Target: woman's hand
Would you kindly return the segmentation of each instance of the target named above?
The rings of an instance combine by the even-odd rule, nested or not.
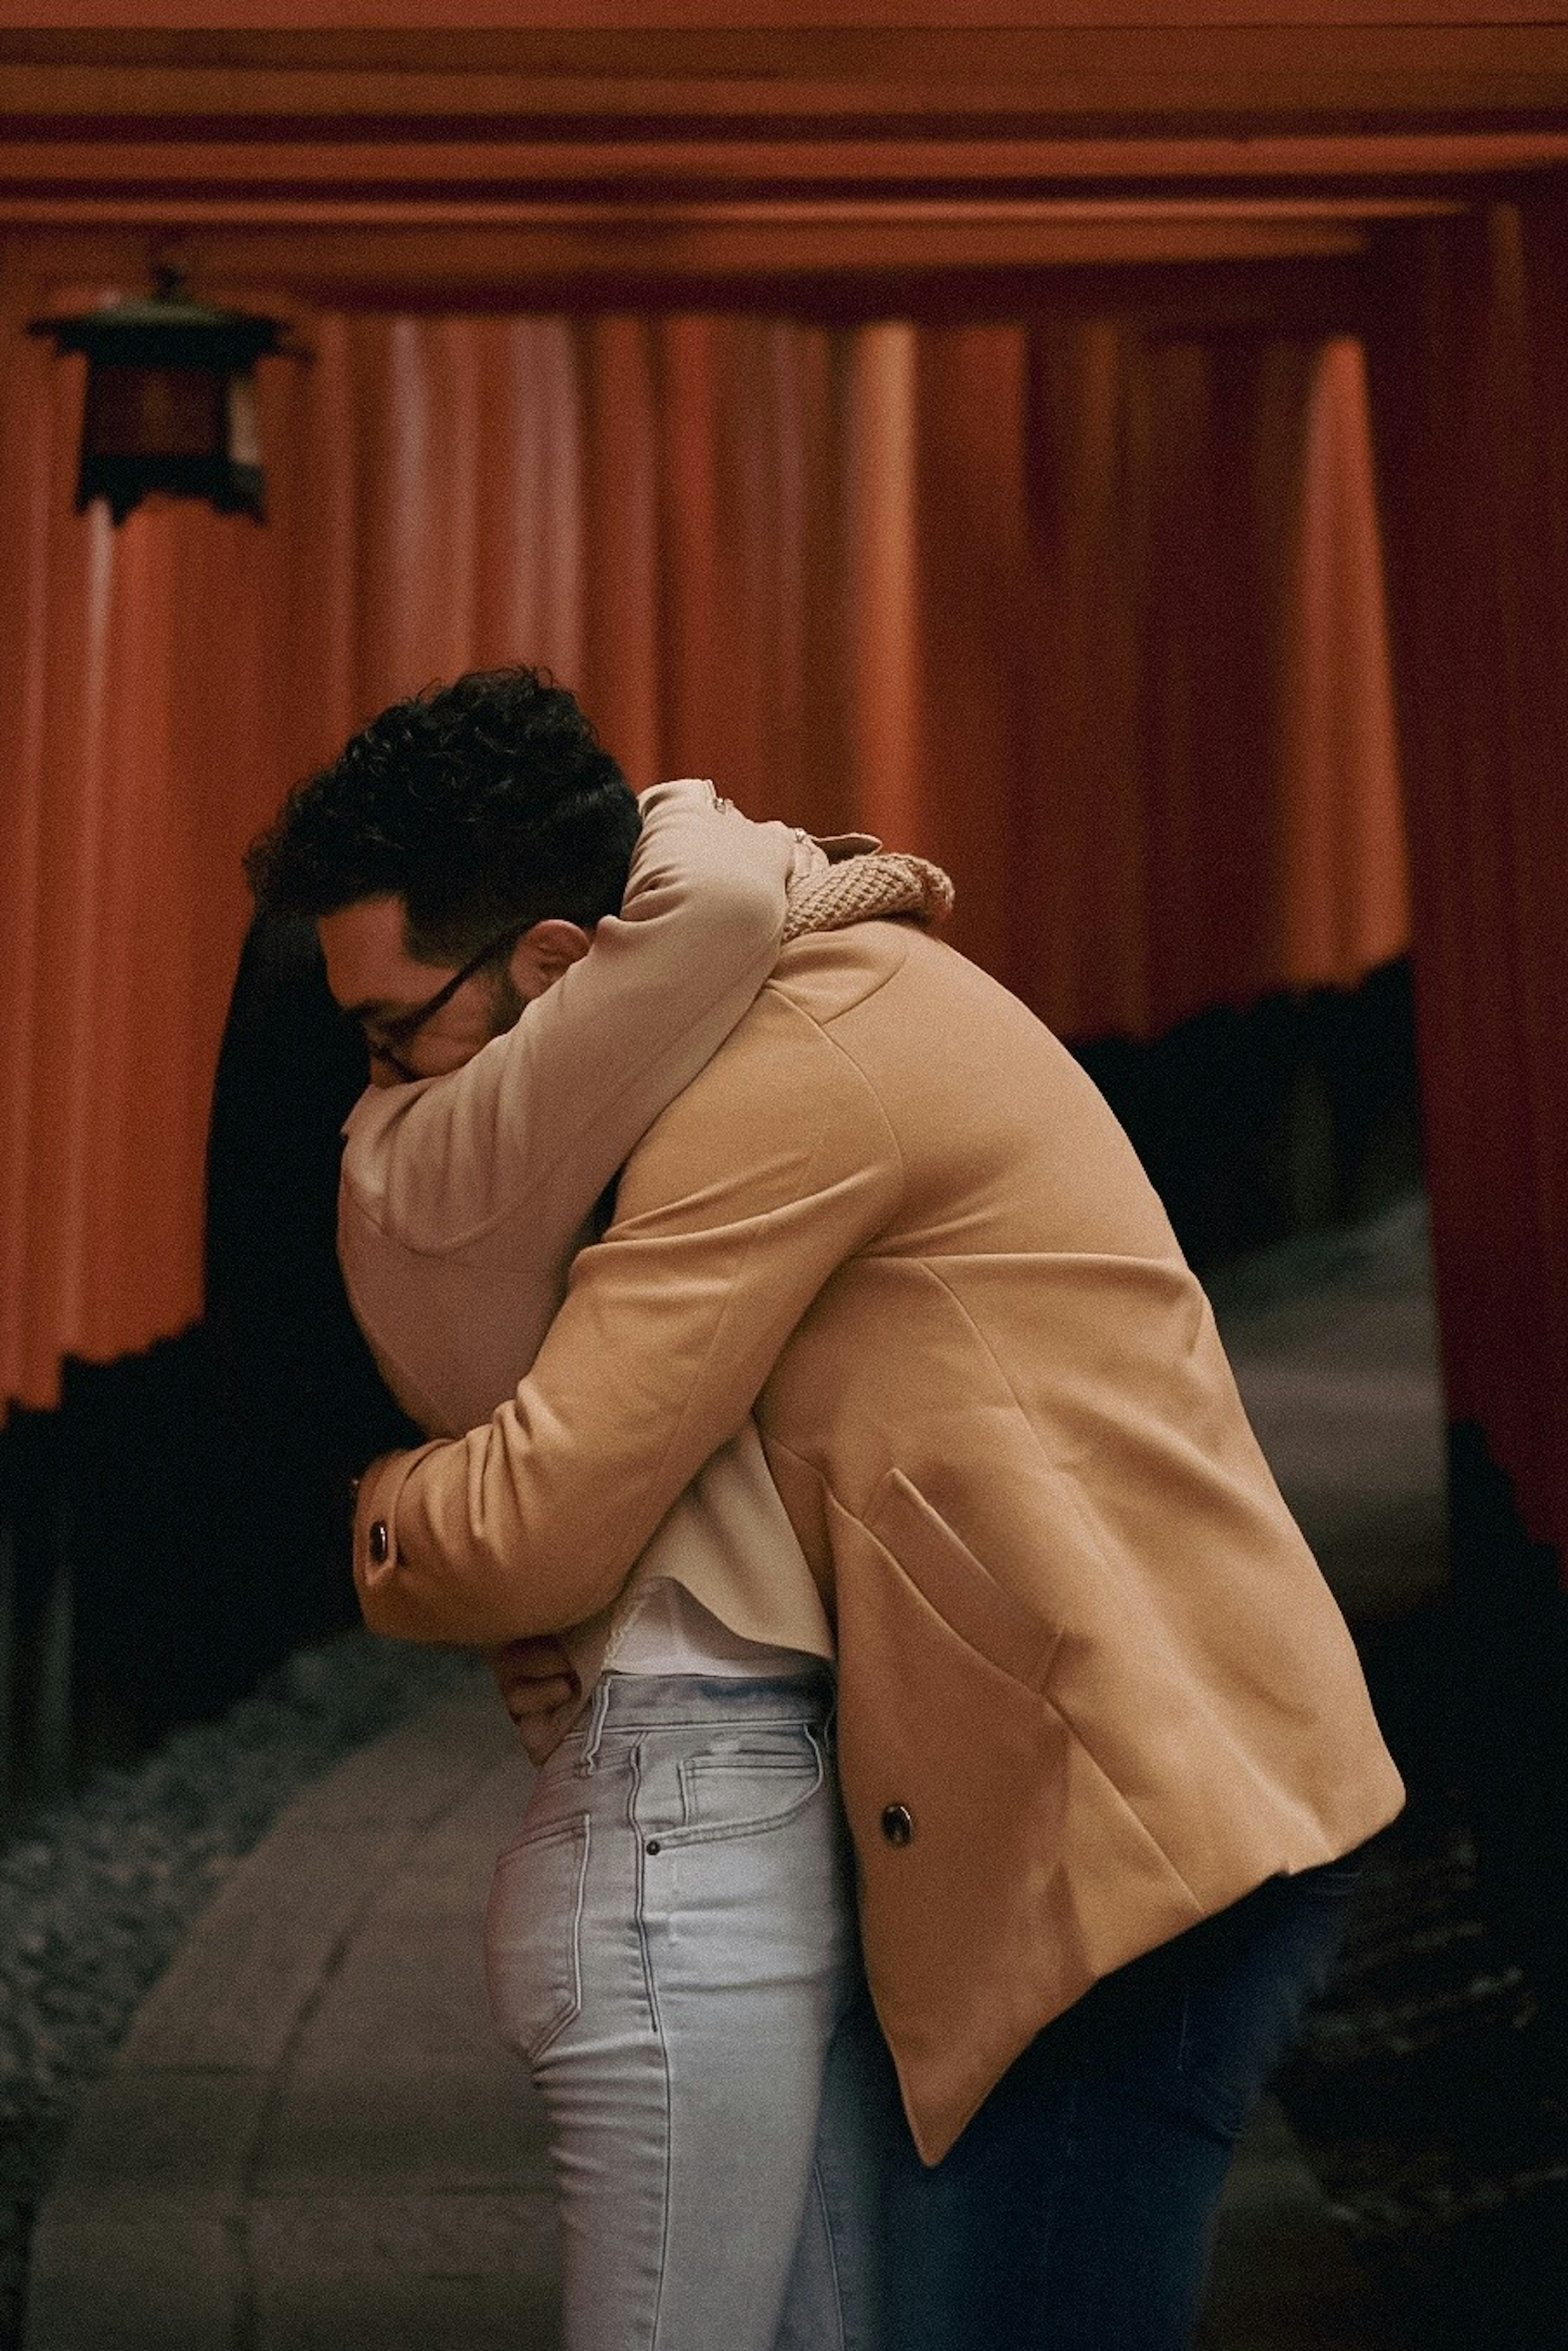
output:
[[[532,1761],[540,1763],[552,1750],[582,1694],[580,1678],[565,1648],[554,1635],[541,1635],[518,1639],[489,1652],[490,1665],[507,1710]]]

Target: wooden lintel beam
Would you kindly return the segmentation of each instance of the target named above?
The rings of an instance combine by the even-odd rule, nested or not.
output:
[[[1012,183],[1045,192],[1089,184],[1185,190],[1333,187],[1459,185],[1473,177],[1568,170],[1568,130],[1436,137],[1055,141],[1024,139],[762,139],[737,144],[729,139],[560,137],[389,141],[180,137],[164,127],[136,126],[135,136],[84,138],[75,122],[60,136],[44,136],[0,120],[0,186],[83,190],[161,183],[168,190],[246,183],[256,187],[384,185],[499,189],[643,185],[847,186],[871,182],[889,187]]]
[[[1375,282],[1360,255],[1265,256],[1173,266],[1168,261],[897,267],[879,259],[852,271],[773,266],[762,258],[748,272],[732,253],[719,272],[670,265],[671,256],[622,256],[538,253],[503,231],[454,228],[436,240],[414,231],[367,229],[348,239],[331,229],[207,229],[180,238],[178,251],[206,288],[291,315],[308,308],[433,312],[742,310],[831,322],[907,317],[935,323],[1073,316],[1138,318],[1154,332],[1188,339],[1236,333],[1311,337],[1362,329]],[[77,291],[138,283],[145,272],[146,243],[136,231],[42,232],[8,257],[26,273],[27,300],[47,285]]]
[[[119,226],[189,237],[200,231],[252,228],[403,233],[412,274],[439,280],[451,266],[450,240],[465,231],[490,231],[505,240],[504,274],[581,278],[594,274],[703,277],[878,270],[917,275],[937,270],[1181,263],[1357,254],[1365,249],[1365,232],[1357,218],[1329,212],[1320,214],[1117,210],[1089,206],[1063,214],[890,205],[831,214],[810,205],[669,208],[663,212],[610,205],[558,209],[366,201],[255,204],[235,197],[200,209],[152,196],[40,206],[33,200],[0,195],[0,225],[37,227]]]
[[[434,29],[370,50],[315,45],[308,35],[213,38],[197,29],[151,51],[145,36],[59,35],[51,47],[33,34],[0,33],[0,112],[12,118],[268,120],[275,124],[328,119],[406,125],[429,118],[454,124],[520,118],[724,121],[992,118],[1068,129],[1087,120],[1134,134],[1140,127],[1236,125],[1262,131],[1305,120],[1340,128],[1504,115],[1537,120],[1568,108],[1568,23],[1174,26],[1153,5],[1145,24],[937,26],[923,30],[837,25],[789,28],[529,29],[478,35]]]

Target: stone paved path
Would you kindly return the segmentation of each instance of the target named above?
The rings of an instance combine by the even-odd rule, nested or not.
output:
[[[476,1683],[351,1758],[292,1807],[226,1886],[141,2012],[115,2068],[88,2100],[35,2238],[26,2351],[551,2351],[558,2339],[549,2190],[540,2121],[523,2074],[490,2038],[480,1972],[479,1928],[491,1863],[525,1802],[529,1771],[488,1687]],[[1440,1467],[1429,1311],[1417,1278],[1228,1317],[1242,1384],[1287,1489],[1354,1611],[1394,1611],[1441,1576]],[[1272,2103],[1245,2142],[1227,2195],[1201,2351],[1412,2351],[1359,2272]]]

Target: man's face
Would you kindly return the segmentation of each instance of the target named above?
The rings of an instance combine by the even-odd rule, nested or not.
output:
[[[371,1083],[382,1087],[445,1073],[465,1064],[487,1042],[514,1025],[528,1001],[543,992],[590,945],[586,932],[559,920],[539,923],[511,943],[505,942],[423,1018],[418,1014],[463,968],[420,962],[407,948],[402,899],[390,894],[365,899],[318,920],[329,987],[340,1008],[361,1024],[371,1054]]]

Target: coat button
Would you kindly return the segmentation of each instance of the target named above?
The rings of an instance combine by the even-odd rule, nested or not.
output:
[[[893,1846],[901,1848],[908,1846],[913,1838],[915,1824],[911,1811],[903,1803],[892,1803],[885,1807],[881,1816],[881,1827],[883,1837]]]
[[[371,1561],[377,1565],[384,1564],[389,1558],[391,1546],[388,1524],[383,1519],[377,1519],[371,1523],[368,1531],[368,1549]]]

